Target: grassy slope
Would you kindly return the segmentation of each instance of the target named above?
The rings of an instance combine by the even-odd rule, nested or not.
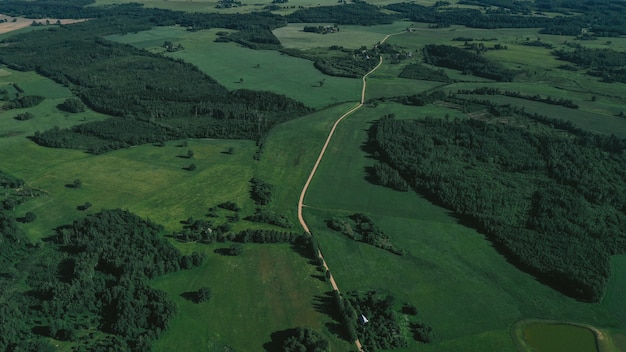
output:
[[[306,200],[305,217],[321,242],[323,252],[341,289],[345,291],[374,289],[392,293],[399,299],[416,305],[426,321],[433,326],[439,343],[419,349],[436,351],[515,350],[508,336],[508,326],[517,320],[526,317],[561,319],[586,322],[602,326],[618,326],[617,322],[603,306],[576,302],[536,282],[531,276],[519,271],[498,254],[481,234],[460,224],[445,210],[431,204],[413,192],[401,193],[367,183],[364,179],[364,167],[373,163],[360,148],[370,121],[392,111],[400,118],[423,116],[417,107],[410,113],[407,109],[385,104],[377,108],[360,111],[342,123],[314,180]],[[383,230],[390,235],[393,244],[408,251],[407,255],[400,257],[364,244],[353,242],[326,227],[324,221],[336,215],[347,215],[356,212],[369,213]],[[412,350],[417,347],[413,343],[406,350]]]
[[[162,27],[134,34],[109,37],[110,39],[134,45],[138,47],[158,52],[163,52],[162,43],[167,40],[184,45],[184,50],[167,55],[176,58],[180,58],[197,66],[230,90],[243,89],[266,90],[285,95],[301,102],[310,107],[319,108],[333,104],[352,100],[360,93],[360,80],[326,76],[313,67],[313,63],[308,60],[287,56],[276,51],[254,50],[242,47],[234,43],[214,43],[217,30],[189,32],[179,27]],[[324,80],[324,85],[319,87],[320,80]]]
[[[237,257],[218,256],[212,253],[213,246],[189,244],[185,249],[209,252],[210,257],[200,268],[176,273],[154,280],[154,286],[167,292],[177,304],[179,313],[164,336],[155,344],[155,351],[183,350],[188,351],[224,351],[222,346],[227,345],[238,351],[262,351],[261,345],[270,341],[270,335],[274,332],[301,326],[308,326],[325,334],[333,343],[333,350],[346,350],[346,343],[336,339],[325,329],[325,324],[334,324],[329,318],[313,306],[328,288],[314,266],[306,264],[306,259],[285,245],[246,245],[244,253]],[[213,295],[211,300],[204,304],[195,304],[179,296],[185,292],[195,291],[204,286],[211,287]]]

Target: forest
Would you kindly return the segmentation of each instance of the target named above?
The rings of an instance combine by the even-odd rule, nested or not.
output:
[[[97,351],[140,351],[149,350],[152,342],[168,327],[169,321],[176,313],[176,307],[164,293],[149,287],[148,280],[169,272],[200,265],[204,258],[196,252],[187,257],[183,256],[159,234],[162,230],[161,226],[142,219],[131,213],[120,210],[108,210],[77,220],[71,224],[59,227],[54,235],[45,240],[45,245],[31,245],[12,218],[3,208],[0,212],[0,233],[3,244],[0,248],[2,299],[4,303],[0,308],[0,349],[8,351],[51,351],[55,349],[43,339],[49,336],[58,340],[79,342],[84,350]],[[15,280],[23,281],[27,294],[9,288]]]
[[[626,252],[626,237],[622,230],[626,223],[626,171],[623,167],[626,163],[626,141],[588,133],[533,133],[520,127],[475,120],[447,120],[428,118],[421,120],[396,120],[391,116],[385,116],[370,129],[370,144],[381,161],[396,169],[411,186],[435,202],[452,210],[464,221],[484,232],[513,263],[537,276],[540,280],[566,294],[581,300],[596,302],[602,297],[610,274],[609,256]]]
[[[132,145],[191,137],[236,138],[257,140],[273,126],[279,123],[311,111],[302,104],[273,93],[242,90],[229,92],[222,86],[190,64],[170,59],[128,46],[93,37],[94,32],[77,27],[70,26],[41,33],[34,33],[13,37],[5,42],[6,46],[0,54],[0,60],[13,69],[37,72],[67,86],[93,110],[118,117],[109,121],[88,123],[69,129],[54,129],[36,134],[33,139],[40,144],[51,147],[84,148],[95,154]]]

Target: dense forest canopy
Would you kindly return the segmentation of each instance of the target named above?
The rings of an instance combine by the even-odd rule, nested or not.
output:
[[[576,136],[565,133],[532,133],[522,128],[474,120],[450,121],[431,119],[405,121],[386,118],[378,122],[371,130],[371,142],[381,159],[397,170],[415,188],[469,220],[486,233],[518,266],[535,274],[542,280],[567,294],[583,300],[598,301],[602,296],[610,274],[609,255],[626,253],[626,234],[623,230],[626,225],[626,169],[626,141],[607,143],[614,138],[592,135]]]

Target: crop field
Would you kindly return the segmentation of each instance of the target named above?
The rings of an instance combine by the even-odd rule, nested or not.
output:
[[[174,349],[189,351],[224,351],[224,346],[229,346],[237,351],[262,351],[261,346],[271,341],[270,335],[275,332],[300,326],[308,326],[323,333],[331,342],[333,351],[344,351],[350,348],[349,343],[338,339],[326,327],[337,325],[318,305],[328,289],[328,285],[314,265],[308,264],[308,260],[285,244],[245,245],[243,254],[235,257],[218,255],[212,252],[218,245],[186,244],[181,250],[207,252],[208,258],[201,267],[164,276],[154,281],[154,286],[167,292],[176,303],[179,311],[170,328],[155,346],[154,351],[170,351]],[[201,304],[192,303],[181,296],[185,292],[195,291],[204,286],[211,288],[213,296],[209,302]]]
[[[252,50],[233,43],[214,43],[216,30],[207,31],[189,32],[179,27],[155,28],[156,29],[135,34],[111,37],[111,39],[150,50],[164,52],[162,47],[164,40],[182,44],[185,49],[167,55],[182,59],[195,65],[230,90],[242,89],[265,90],[281,94],[302,102],[309,107],[319,108],[347,101],[357,101],[360,95],[361,81],[356,79],[326,76],[316,69],[311,61],[282,54],[276,51]],[[320,86],[322,79],[324,83]]]
[[[525,316],[586,322],[600,326],[616,327],[620,325],[607,309],[599,304],[584,304],[568,298],[540,284],[531,276],[521,272],[506,261],[481,234],[462,225],[445,210],[430,203],[413,192],[402,193],[367,183],[365,169],[374,162],[361,149],[369,121],[380,117],[386,111],[394,111],[399,119],[405,114],[393,105],[382,104],[376,109],[362,110],[342,122],[306,198],[305,218],[320,241],[322,250],[341,290],[376,290],[394,294],[398,300],[414,304],[426,322],[432,326],[438,343],[418,347],[423,351],[461,351],[484,350],[515,351],[507,332],[509,325]],[[368,213],[389,236],[393,245],[408,250],[404,256],[398,256],[371,246],[353,241],[327,228],[325,221],[335,216],[346,216],[358,212]],[[411,117],[421,116],[416,107]],[[406,350],[413,350],[417,345],[411,344]]]

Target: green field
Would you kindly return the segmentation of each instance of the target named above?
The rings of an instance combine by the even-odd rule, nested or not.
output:
[[[398,300],[414,304],[426,322],[432,326],[437,339],[435,345],[419,346],[421,351],[515,351],[508,334],[509,324],[526,317],[579,321],[601,326],[619,327],[619,323],[606,308],[599,304],[584,304],[568,298],[539,283],[531,276],[520,271],[505,260],[481,234],[462,225],[444,209],[433,205],[413,192],[401,193],[368,183],[365,179],[365,167],[374,163],[361,149],[369,122],[389,112],[395,112],[397,118],[419,118],[421,108],[400,108],[392,104],[381,104],[375,109],[362,110],[351,116],[340,125],[306,197],[304,215],[312,230],[319,239],[326,259],[341,290],[376,290],[394,294]],[[325,221],[335,216],[344,216],[358,212],[363,212],[371,215],[376,223],[389,235],[394,245],[407,251],[405,256],[397,256],[371,246],[355,242],[327,228]],[[411,343],[406,351],[413,350],[419,344]]]
[[[361,81],[356,79],[326,76],[316,69],[311,61],[282,54],[276,51],[254,50],[242,47],[234,43],[214,43],[217,30],[189,32],[179,27],[161,27],[139,33],[108,37],[113,40],[134,45],[141,48],[163,53],[162,43],[167,40],[184,45],[184,50],[167,55],[182,59],[195,65],[230,90],[242,89],[265,90],[281,94],[302,102],[309,107],[318,108],[347,101],[357,101],[360,95]],[[324,80],[323,86],[319,86],[320,80]]]
[[[154,286],[167,292],[176,303],[179,310],[177,317],[171,322],[171,327],[155,345],[154,351],[184,350],[189,351],[224,351],[224,346],[229,346],[237,351],[261,351],[263,343],[269,343],[271,333],[300,326],[307,326],[323,333],[331,342],[333,351],[344,351],[349,349],[349,344],[336,338],[326,328],[337,323],[324,314],[323,308],[315,307],[325,295],[328,285],[323,279],[323,275],[302,256],[285,245],[246,245],[242,255],[234,257],[216,255],[212,252],[215,246],[189,244],[182,248],[184,252],[195,250],[208,253],[209,257],[201,267],[164,276],[154,281]],[[182,293],[198,290],[202,286],[210,287],[213,295],[209,303],[195,304],[182,297]]]
[[[339,126],[306,196],[304,215],[342,292],[375,290],[395,296],[398,301],[416,305],[421,319],[434,328],[434,343],[425,346],[408,336],[409,345],[396,351],[517,351],[509,329],[521,319],[541,319],[588,324],[615,332],[614,342],[626,352],[626,305],[623,298],[626,291],[626,255],[612,257],[612,276],[601,304],[582,303],[558,293],[510,264],[482,234],[468,227],[447,210],[432,204],[414,191],[399,192],[368,183],[366,169],[376,162],[363,148],[371,122],[389,113],[400,119],[431,117],[468,118],[449,104],[439,103],[418,107],[393,103],[385,99],[439,89],[450,92],[487,86],[526,94],[568,98],[581,106],[578,110],[505,96],[466,96],[525,107],[526,111],[566,119],[590,131],[626,137],[626,119],[614,116],[625,107],[626,84],[606,84],[581,72],[564,72],[548,49],[521,45],[527,39],[539,38],[538,29],[482,30],[457,26],[429,30],[425,24],[413,24],[416,32],[406,32],[408,21],[367,27],[342,26],[339,33],[323,35],[302,32],[303,24],[291,24],[273,31],[285,48],[308,50],[336,45],[348,48],[371,47],[390,34],[389,42],[416,55],[400,64],[385,64],[368,79],[367,103]],[[333,122],[360,101],[361,80],[327,76],[315,69],[311,61],[271,51],[253,50],[231,43],[215,43],[219,28],[193,32],[174,26],[107,38],[161,54],[164,40],[183,45],[183,50],[165,55],[192,63],[230,90],[243,89],[266,90],[286,95],[319,111],[275,126],[264,142],[260,161],[253,158],[258,149],[254,141],[197,139],[166,142],[165,146],[143,145],[92,156],[82,151],[38,147],[26,137],[38,131],[108,118],[91,110],[78,114],[62,113],[56,106],[72,95],[69,89],[33,73],[16,72],[0,66],[0,90],[16,82],[29,95],[43,95],[47,99],[35,108],[0,111],[0,170],[21,178],[43,194],[17,207],[16,217],[31,211],[37,215],[36,221],[21,225],[32,242],[42,243],[59,226],[102,209],[123,208],[165,226],[164,235],[180,230],[186,218],[206,219],[207,209],[225,201],[236,201],[242,208],[242,217],[252,213],[256,206],[249,197],[249,181],[253,176],[273,185],[273,200],[266,208],[287,216],[294,226],[290,231],[301,232],[296,213],[298,197]],[[166,291],[179,310],[163,337],[155,343],[155,351],[224,351],[228,346],[238,351],[261,351],[274,332],[301,326],[310,326],[330,339],[333,351],[351,351],[355,346],[337,337],[338,323],[329,316],[324,303],[330,286],[309,259],[287,245],[246,244],[242,256],[232,257],[219,255],[213,251],[228,244],[173,243],[184,255],[196,251],[208,254],[203,266],[154,279],[153,286]],[[420,48],[429,43],[463,44],[450,39],[459,36],[498,39],[484,42],[507,44],[508,50],[486,52],[486,56],[524,72],[515,82],[499,83],[446,69],[446,73],[458,82],[450,84],[398,78],[404,65],[421,60]],[[368,214],[389,235],[392,244],[407,251],[402,257],[353,240],[329,229],[325,222],[336,216],[346,216],[359,212]],[[596,351],[589,339],[590,330],[567,325],[535,324],[526,327],[526,341],[538,350]],[[145,5],[187,11],[214,12],[215,1],[142,0]],[[212,288],[214,298],[207,304],[193,304],[180,295],[205,286]],[[614,38],[610,44],[598,40],[589,46],[626,50],[626,38]],[[260,9],[271,1],[267,0],[220,12],[247,12]],[[541,40],[559,46],[573,37],[540,35]],[[295,0],[284,13],[300,6],[331,5],[308,0]],[[232,225],[234,231],[254,227],[271,228],[242,220]],[[13,116],[26,110],[36,117],[27,121],[17,121]],[[76,208],[87,201],[94,205],[86,212]],[[76,179],[82,180],[82,188],[67,187]],[[98,0],[96,6],[126,1]],[[554,337],[567,336],[572,348]],[[192,162],[198,167],[193,171],[184,170]],[[186,158],[187,150],[194,150],[193,159]],[[227,221],[222,212],[216,223]]]

